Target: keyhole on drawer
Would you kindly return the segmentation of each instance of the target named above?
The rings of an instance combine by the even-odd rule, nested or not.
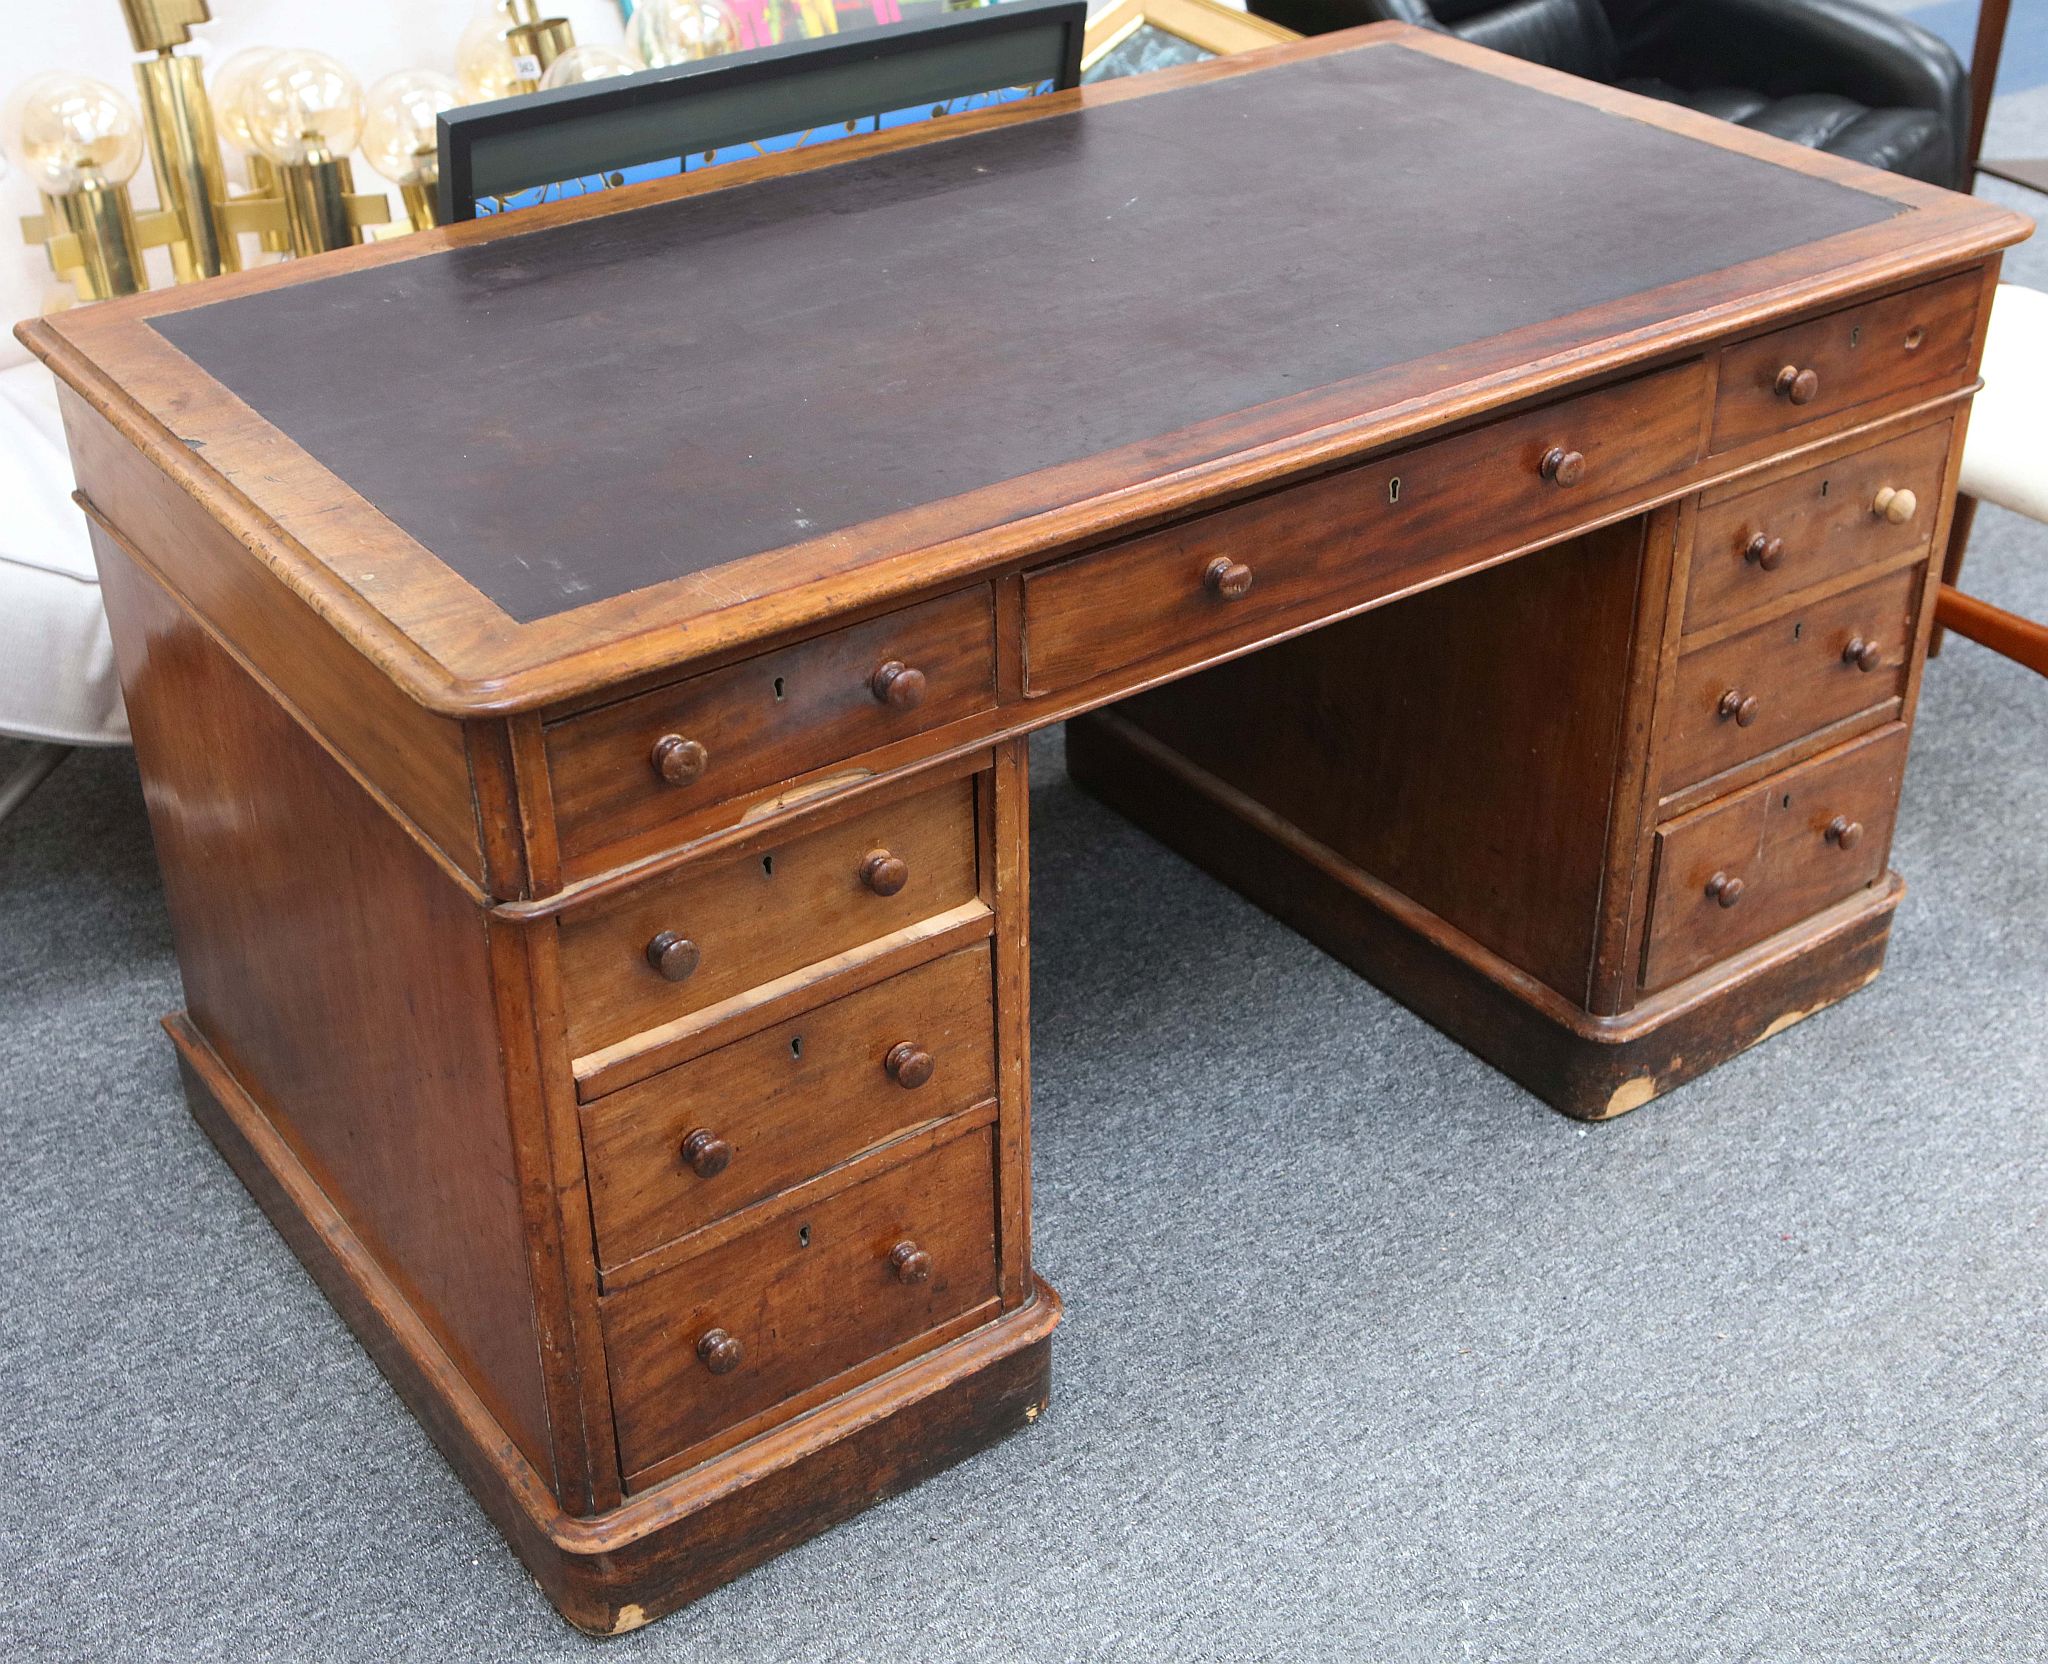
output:
[[[1795,622],[1793,634],[1795,640],[1801,639],[1803,635],[1803,622]]]
[[[800,1059],[802,1055],[803,1039],[800,1035],[792,1038],[790,1047],[792,1057]]]
[[[1788,793],[1783,795],[1781,802],[1782,808],[1789,809],[1792,801],[1791,795]]]
[[[774,868],[774,859],[773,854],[763,855],[762,862],[764,876],[772,877]]]
[[[1388,500],[1390,505],[1397,504],[1400,498],[1402,483],[1401,477],[1395,475],[1389,479],[1388,490]]]
[[[807,1223],[799,1227],[797,1235],[800,1247],[809,1248],[811,1241],[811,1227]]]
[[[1829,493],[1829,481],[1825,479],[1821,482],[1820,492],[1820,496],[1825,499]]]
[[[783,677],[776,677],[773,681],[773,691],[775,700],[779,702],[783,701],[785,697],[785,683]]]
[[[1849,343],[1852,350],[1860,346],[1861,331],[1860,327],[1852,327]]]

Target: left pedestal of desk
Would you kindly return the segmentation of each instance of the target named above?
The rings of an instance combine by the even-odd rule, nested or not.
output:
[[[110,479],[119,439],[74,400],[70,415],[185,987],[187,1010],[169,1020],[195,1114],[565,1617],[587,1631],[618,1632],[658,1616],[1035,1418],[1047,1400],[1056,1299],[1036,1283],[992,1321],[953,1330],[839,1391],[826,1382],[680,1471],[623,1475],[613,1377],[575,1091],[549,985],[556,925],[523,921],[493,894],[493,815],[506,816],[503,724],[442,717],[411,703],[176,489],[130,455]],[[634,1368],[646,1379],[650,1349],[690,1350],[699,1337],[655,1313],[638,1325]],[[194,548],[221,543],[207,571],[238,573],[199,600],[173,586]]]

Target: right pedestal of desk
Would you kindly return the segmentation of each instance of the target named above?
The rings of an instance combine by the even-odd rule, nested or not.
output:
[[[1931,560],[1960,430],[1954,410],[1877,429],[1163,687],[1069,724],[1069,769],[1084,787],[1352,967],[1568,1115],[1597,1120],[1632,1109],[1865,985],[1879,973],[1902,883],[1887,862],[1930,613]]]

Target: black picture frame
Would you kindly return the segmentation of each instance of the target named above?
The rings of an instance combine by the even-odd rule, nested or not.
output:
[[[998,88],[1050,81],[1056,91],[1078,87],[1088,0],[1010,0],[1004,4],[753,49],[687,64],[445,111],[439,118],[439,211],[443,224],[474,219],[478,197],[507,195],[555,183]]]

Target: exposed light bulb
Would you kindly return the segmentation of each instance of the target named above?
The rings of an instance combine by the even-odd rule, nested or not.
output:
[[[238,104],[257,149],[271,161],[283,166],[346,156],[354,150],[363,128],[363,100],[356,81],[337,60],[316,51],[291,50],[275,52],[248,84]]]
[[[456,73],[466,102],[484,102],[513,96],[533,90],[543,72],[538,58],[522,53],[510,32],[514,25],[510,16],[498,6],[486,4],[459,37],[456,56]]]
[[[114,88],[91,78],[53,72],[29,80],[10,97],[0,123],[8,136],[11,156],[38,190],[49,196],[66,196],[88,185],[123,185],[133,176],[142,158],[143,138],[139,116]]]
[[[741,31],[735,15],[718,0],[642,0],[634,12],[628,31],[629,47],[650,68],[696,61],[741,49]]]
[[[640,72],[643,66],[639,62],[616,49],[600,45],[578,45],[563,53],[548,69],[541,82],[542,91],[577,85]]]
[[[461,90],[453,77],[432,70],[409,70],[391,74],[378,81],[368,92],[362,142],[365,157],[379,174],[399,186],[431,184],[438,178],[438,115],[462,102]]]
[[[244,101],[250,88],[282,49],[271,47],[251,47],[231,55],[213,76],[210,98],[222,138],[233,149],[246,155],[258,150],[254,132],[244,108]]]

